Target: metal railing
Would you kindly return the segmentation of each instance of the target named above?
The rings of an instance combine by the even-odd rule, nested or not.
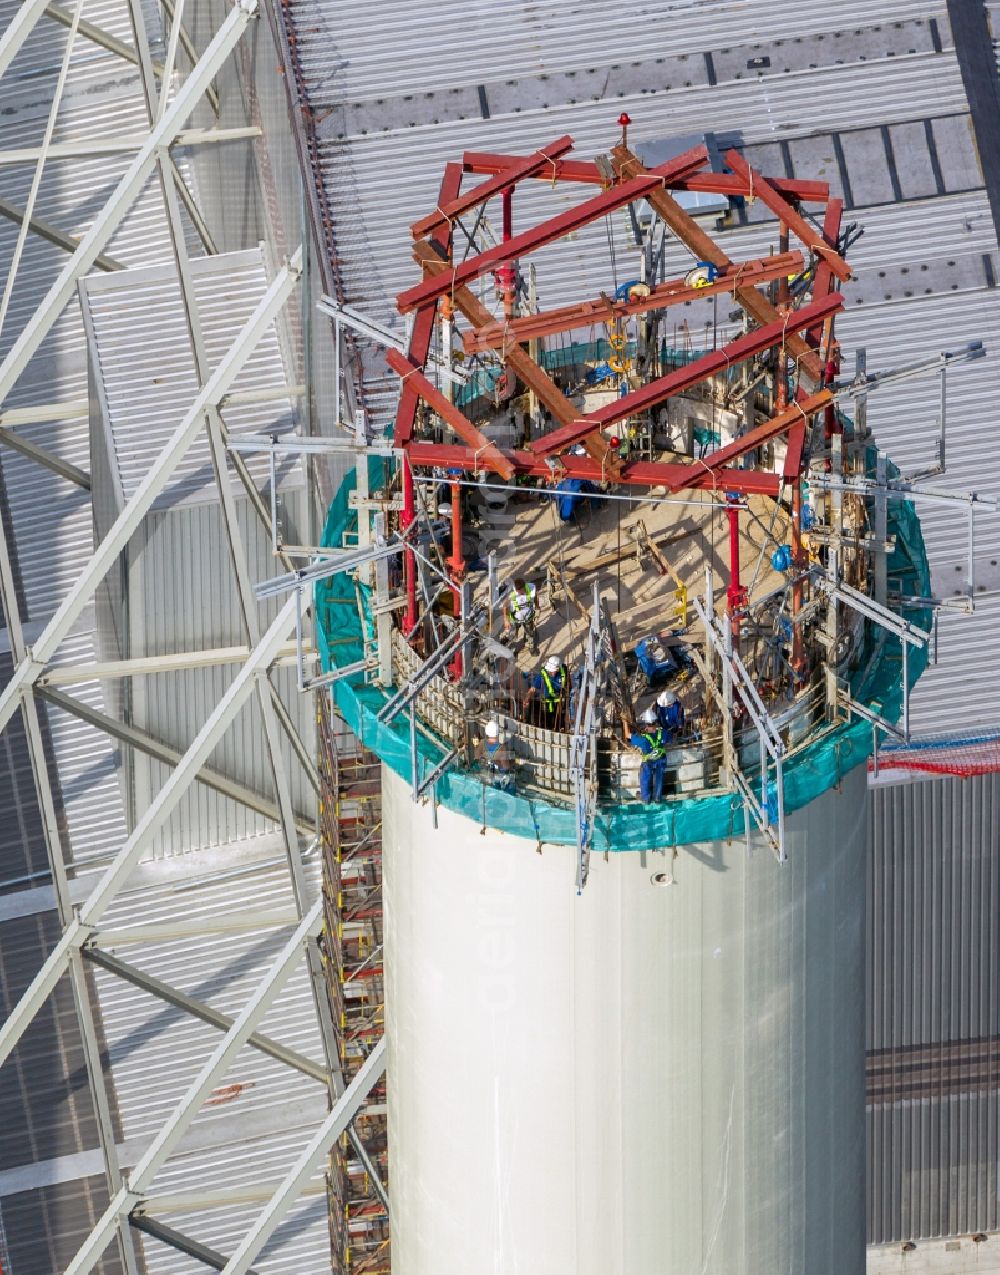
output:
[[[415,702],[418,721],[443,745],[458,750],[458,762],[471,763],[476,740],[481,739],[486,721],[491,717],[498,721],[508,742],[518,787],[559,802],[572,802],[574,790],[571,769],[571,735],[526,722],[508,713],[492,712],[468,716],[464,694],[440,672],[426,682]],[[724,764],[723,732],[718,727],[710,726],[682,737],[666,752],[666,797],[691,797],[719,791],[726,786],[719,781]],[[639,798],[639,771],[643,758],[638,752],[605,730],[599,735],[597,749],[600,804],[613,805]],[[826,710],[823,685],[816,680],[785,706],[768,704],[773,724],[789,755],[811,740]],[[393,634],[393,675],[396,686],[404,685],[418,674],[424,662],[397,630]],[[753,725],[733,731],[733,743],[745,774],[754,777],[759,767],[759,737]]]

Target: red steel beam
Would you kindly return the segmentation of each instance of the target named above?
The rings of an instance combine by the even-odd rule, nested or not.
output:
[[[805,444],[806,424],[805,420],[800,420],[797,424],[793,425],[789,432],[788,442],[783,470],[783,475],[786,480],[797,480],[801,473],[803,452]]]
[[[843,303],[842,295],[836,293],[821,301],[791,312],[785,317],[747,333],[717,350],[709,353],[691,363],[649,383],[577,421],[552,431],[533,442],[531,450],[543,456],[556,454],[578,442],[589,430],[602,429],[645,411],[673,395],[783,341],[788,334],[802,329],[836,311]]]
[[[534,394],[561,425],[580,419],[575,407],[543,369],[518,345],[505,352],[505,362]],[[455,306],[473,327],[482,327],[492,320],[492,315],[467,287],[463,286],[456,289],[453,296]],[[620,470],[620,461],[600,432],[594,432],[583,441],[589,455],[602,466],[605,474],[610,477],[616,476]],[[432,276],[447,271],[447,263],[441,260],[427,242],[419,241],[413,248],[426,273]]]
[[[397,351],[389,348],[385,356],[389,366],[403,378],[404,385],[412,385],[420,397],[456,432],[466,445],[475,449],[485,466],[509,481],[515,475],[513,467],[498,450],[453,403],[448,400],[423,374],[411,361]]]
[[[572,148],[573,140],[571,136],[565,135],[471,190],[439,206],[436,210],[411,225],[411,232],[414,239],[422,238],[471,209],[483,203],[525,178],[544,174],[545,169],[551,172],[556,160]]]
[[[741,286],[752,286],[802,271],[804,261],[801,253],[793,252],[723,267],[716,283],[700,287],[688,287],[683,279],[672,280],[656,286],[649,296],[632,302],[614,302],[607,296],[533,315],[529,315],[506,322],[494,320],[484,327],[465,334],[463,340],[466,353],[506,347],[508,343],[516,344],[595,323],[601,323],[679,304],[685,301],[731,292]]]
[[[830,200],[826,208],[823,227],[823,236],[827,243],[836,245],[839,238],[844,204],[842,199],[835,198]],[[833,288],[833,271],[824,255],[817,264],[812,291],[814,299],[829,295]],[[822,335],[822,325],[809,331],[806,335],[818,346]]]
[[[673,189],[722,194],[731,197],[746,197],[751,193],[747,183],[735,173],[700,172],[672,180],[667,184]],[[540,179],[604,186],[606,182],[596,165],[591,162],[562,159],[553,168],[531,174]],[[769,177],[768,182],[785,197],[811,203],[825,203],[829,197],[829,184],[822,181]],[[465,152],[463,162],[465,171],[479,175],[497,176],[524,162],[526,157],[501,153]]]
[[[657,189],[647,200],[663,221],[694,254],[699,259],[709,261],[721,270],[731,264],[727,255],[665,189]],[[734,290],[734,298],[756,324],[761,325],[780,319],[780,314],[763,293],[752,287]],[[813,386],[822,382],[822,366],[816,353],[803,337],[794,335],[787,341],[788,351]],[[633,176],[644,171],[640,160],[622,144],[612,149],[612,155],[617,169],[624,176]]]
[[[419,311],[413,324],[409,349],[410,360],[416,365],[425,363],[429,353],[436,315],[436,302],[431,302]],[[397,409],[394,431],[394,440],[397,447],[403,446],[410,439],[415,424],[418,396],[413,388],[403,383]]]
[[[688,465],[656,462],[633,462],[626,465],[615,481],[630,485],[670,487],[679,483],[689,489],[705,489],[777,496],[781,481],[780,476],[752,470],[732,469],[693,473]],[[607,479],[600,464],[589,457],[565,456],[554,466],[530,452],[506,450],[502,453],[519,475],[545,478],[553,482],[564,477],[586,479],[598,484]],[[406,449],[407,460],[413,468],[459,468],[469,472],[481,472],[484,466],[474,449],[462,445],[413,442]]]
[[[679,486],[674,489],[732,491],[748,494],[760,494],[776,497],[780,489],[780,479],[778,475],[747,469],[723,469],[718,471],[704,471],[699,475],[693,475],[683,488]],[[671,488],[671,483],[678,481],[673,472],[675,465],[661,462],[636,462],[624,469],[622,481]]]
[[[835,244],[830,244],[781,194],[768,179],[755,171],[743,158],[738,151],[731,149],[723,157],[730,168],[747,182],[754,196],[759,198],[802,242],[822,260],[826,261],[833,273],[842,281],[848,281],[852,274],[851,267],[837,251]]]
[[[415,365],[423,367],[428,357],[433,337],[437,306],[434,300],[420,309],[414,319],[409,348],[409,358]],[[394,440],[397,447],[404,445],[412,435],[418,403],[418,397],[414,390],[404,383],[398,404],[394,430]],[[448,203],[457,196],[461,188],[463,174],[462,165],[450,162],[445,168],[439,192],[439,204]],[[450,254],[451,236],[451,225],[447,222],[433,233],[432,242],[446,252]]]
[[[829,390],[823,390],[813,395],[805,398],[721,448],[686,468],[691,479],[706,471],[722,469],[733,461],[767,442],[786,431],[794,432],[798,426],[804,426],[805,420],[834,400]],[[685,480],[680,487],[690,486],[689,481]]]
[[[424,303],[446,294],[454,288],[470,282],[483,274],[568,234],[662,186],[665,181],[676,174],[692,171],[707,161],[707,149],[701,146],[692,149],[649,172],[614,186],[591,199],[469,259],[437,277],[427,278],[397,296],[397,307],[401,313],[406,313]]]

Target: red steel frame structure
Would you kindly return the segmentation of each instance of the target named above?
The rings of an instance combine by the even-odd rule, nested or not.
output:
[[[838,360],[832,327],[844,301],[833,285],[851,278],[851,268],[837,247],[843,206],[824,182],[768,177],[755,170],[736,149],[724,153],[729,172],[709,172],[707,148],[700,145],[650,170],[628,149],[625,132],[603,164],[566,158],[573,139],[564,136],[528,155],[468,153],[445,168],[436,209],[413,224],[414,256],[423,279],[397,296],[398,311],[415,314],[407,357],[391,351],[388,363],[403,379],[393,441],[403,452],[403,530],[414,518],[413,471],[436,468],[473,473],[490,472],[507,481],[525,475],[556,483],[567,477],[665,490],[712,490],[729,497],[730,519],[735,530],[741,496],[760,494],[777,499],[790,490],[793,521],[793,553],[800,555],[801,478],[813,417],[823,411],[827,436],[837,425],[830,389]],[[538,338],[669,307],[694,295],[731,294],[746,315],[748,331],[718,349],[630,391],[598,411],[582,414],[529,351]],[[608,296],[529,315],[514,315],[513,296],[518,261],[619,209],[644,199],[697,260],[713,266],[716,276],[702,289],[679,279],[655,286],[646,295],[615,303]],[[772,415],[732,442],[694,463],[622,461],[603,433],[751,358],[771,359],[775,389]],[[441,306],[470,324],[460,337],[468,354],[494,350],[506,374],[533,392],[555,423],[520,450],[498,449],[424,372]],[[779,252],[769,257],[735,264],[670,192],[709,191],[750,201],[758,199],[779,219]],[[519,183],[532,180],[598,186],[600,192],[530,228],[513,234],[513,201]],[[455,263],[451,250],[455,220],[493,198],[502,200],[502,242]],[[422,401],[461,441],[448,444],[417,436],[418,404]],[[783,435],[788,439],[781,474],[746,465],[757,448]],[[473,294],[468,285],[492,272],[503,300],[503,319],[497,319]],[[414,560],[410,553],[405,567],[407,596],[404,631],[412,632],[417,622]],[[742,599],[737,551],[734,547],[728,598],[734,612]],[[809,272],[812,290],[793,300],[787,279]],[[453,501],[453,559],[462,540],[458,500]],[[800,210],[805,203],[821,209],[822,230]],[[483,174],[488,179],[462,192],[464,174]],[[794,371],[797,388],[789,399],[789,378]],[[572,454],[582,443],[588,455]],[[790,252],[789,236],[799,242]]]

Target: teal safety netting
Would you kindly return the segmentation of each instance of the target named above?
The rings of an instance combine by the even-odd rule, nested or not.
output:
[[[738,794],[724,793],[691,799],[669,799],[653,807],[634,802],[599,811],[592,847],[599,852],[659,849],[701,841],[726,839],[744,832],[744,807]],[[575,811],[524,793],[506,793],[483,783],[475,774],[452,768],[436,780],[436,798],[442,805],[475,821],[515,835],[550,844],[575,845]],[[864,720],[831,728],[809,747],[786,759],[784,770],[785,810],[796,811],[839,783],[846,774],[867,759],[872,750],[872,726]],[[402,714],[389,726],[375,717],[388,695],[358,675],[335,682],[332,691],[337,707],[360,740],[407,782],[412,781],[408,718]],[[364,643],[355,582],[340,574],[316,585],[317,635],[324,671],[363,659]],[[870,637],[851,682],[852,697],[894,723],[902,713],[902,659],[899,639],[879,633]],[[919,522],[911,501],[889,501],[889,533],[896,541],[887,568],[905,596],[930,596],[930,575]],[[356,483],[353,471],[345,480],[330,508],[322,539],[323,546],[340,547],[357,526],[357,514],[349,508],[349,496]],[[446,752],[418,734],[418,783],[430,773]],[[911,648],[907,662],[911,688],[927,665],[927,650]],[[370,460],[370,484],[373,491],[386,480],[383,462]],[[929,632],[932,619],[930,609],[918,609],[907,617]],[[371,624],[366,598],[361,594],[366,626]],[[874,477],[874,453],[872,449],[869,470]]]

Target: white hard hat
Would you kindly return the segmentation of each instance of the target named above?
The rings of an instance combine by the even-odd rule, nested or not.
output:
[[[657,704],[662,707],[668,707],[678,702],[678,696],[672,689],[664,689],[657,698]]]
[[[561,667],[561,662],[558,656],[551,656],[546,659],[544,666],[546,672],[552,674],[559,672]]]
[[[655,708],[650,707],[643,711],[640,720],[646,724],[656,724],[658,719]]]
[[[582,456],[587,454],[586,447],[580,444],[573,447],[570,453],[571,455]]]
[[[452,507],[450,503],[445,502],[438,505],[438,516],[445,518],[451,517],[452,513]]]
[[[495,720],[490,720],[485,727],[485,736],[487,739],[494,740],[499,738],[500,730],[499,723]]]

